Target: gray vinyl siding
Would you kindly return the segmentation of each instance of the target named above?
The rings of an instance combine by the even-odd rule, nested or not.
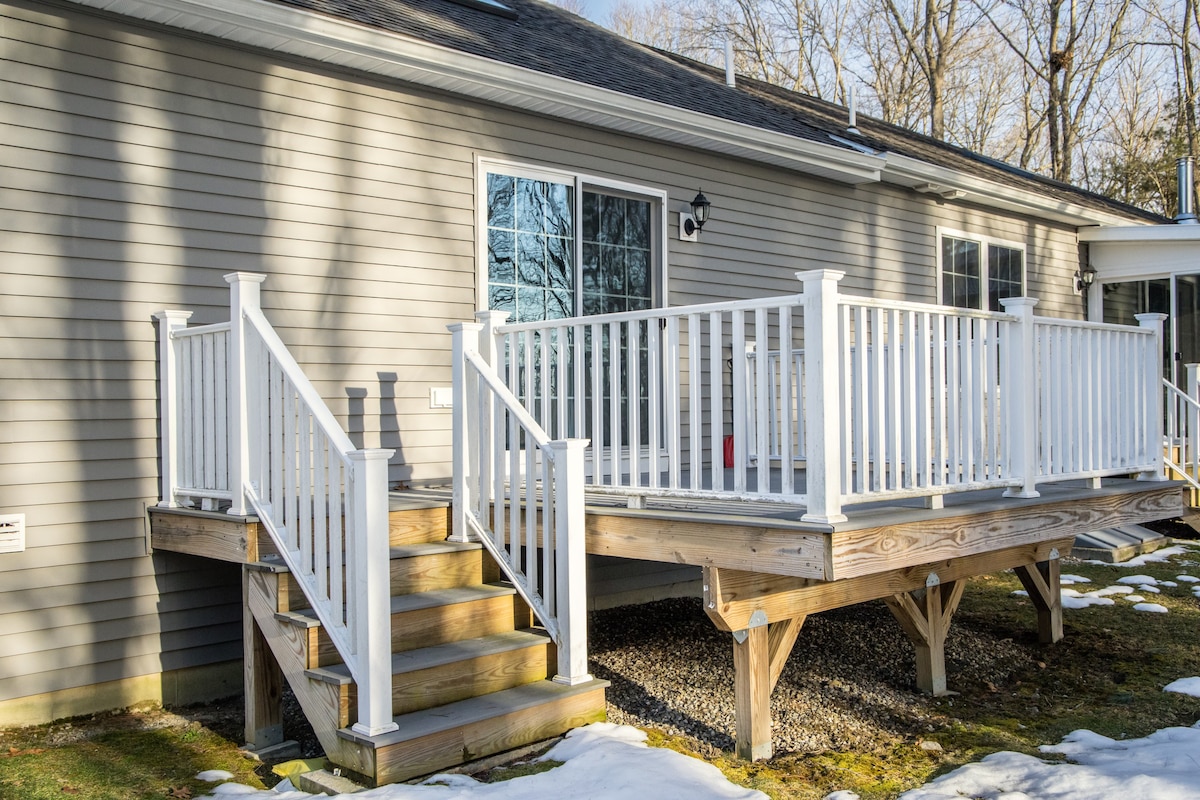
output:
[[[0,513],[27,513],[29,550],[0,558],[0,700],[237,657],[240,651],[238,570],[169,554],[146,555],[144,507],[158,498],[156,333],[150,315],[164,308],[190,309],[194,325],[228,319],[225,272],[266,272],[263,309],[358,446],[395,448],[393,481],[437,481],[449,475],[451,414],[429,408],[429,388],[451,384],[448,323],[472,318],[476,296],[476,159],[482,156],[554,167],[669,191],[669,304],[797,292],[794,271],[828,267],[846,271],[845,292],[935,301],[936,225],[1026,243],[1031,292],[1042,300],[1041,313],[1080,315],[1070,282],[1077,263],[1074,231],[883,186],[849,186],[380,82],[55,5],[15,0],[0,6],[0,344]],[[700,186],[713,202],[712,219],[696,244],[678,242],[674,217]]]

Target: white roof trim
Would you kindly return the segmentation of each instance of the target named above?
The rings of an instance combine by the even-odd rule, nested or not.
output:
[[[1087,242],[1122,243],[1163,242],[1183,242],[1200,241],[1200,225],[1192,224],[1164,224],[1154,225],[1098,227],[1079,230],[1079,240]]]
[[[588,125],[743,158],[850,184],[886,182],[910,188],[936,186],[941,196],[1076,225],[1130,225],[1131,218],[1084,207],[892,153],[864,153],[812,141],[684,109],[477,56],[392,33],[265,0],[71,0],[79,4],[259,48],[263,48]]]
[[[1111,225],[1131,226],[1131,217],[1088,207],[936,165],[887,151],[883,177],[883,181],[914,189],[919,192],[933,193],[949,199],[964,199],[982,205],[1078,226]]]

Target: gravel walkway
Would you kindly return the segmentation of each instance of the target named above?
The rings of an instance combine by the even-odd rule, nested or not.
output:
[[[773,737],[776,754],[833,750],[874,751],[934,730],[935,700],[916,692],[914,650],[881,600],[812,616],[807,619],[772,697]],[[594,613],[591,618],[590,651],[594,675],[613,682],[607,696],[610,722],[658,728],[694,739],[702,753],[733,749],[734,711],[732,636],[717,630],[704,613],[699,599],[680,599]],[[1011,673],[1036,661],[1034,649],[958,623],[950,630],[946,651],[947,669],[954,685],[1002,684]]]

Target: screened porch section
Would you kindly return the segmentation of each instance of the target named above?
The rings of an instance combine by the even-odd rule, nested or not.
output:
[[[841,295],[836,270],[797,274],[804,291],[792,296],[511,324],[502,312],[480,312],[479,332],[463,340],[552,439],[585,439],[584,475],[587,493],[624,496],[634,508],[655,497],[743,499],[791,504],[802,509],[805,522],[842,521],[845,506],[901,498],[927,498],[926,505],[939,508],[944,494],[1002,487],[1008,496],[1035,497],[1039,483],[1138,473],[1147,479],[1160,475],[1163,454],[1160,383],[1161,315],[1140,315],[1138,328],[1034,316],[1035,299],[1007,298],[1000,313]],[[499,491],[513,497],[530,463],[516,454],[527,446],[504,404],[476,390],[481,381],[468,371],[455,404],[471,443],[465,480],[486,473],[492,480],[467,492],[478,502],[491,502]]]

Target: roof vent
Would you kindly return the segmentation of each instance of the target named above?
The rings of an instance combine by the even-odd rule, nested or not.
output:
[[[1177,159],[1177,186],[1178,210],[1174,221],[1178,224],[1197,224],[1198,220],[1194,208],[1193,200],[1194,188],[1194,166],[1192,157],[1188,156]]]
[[[860,134],[856,126],[856,88],[852,83],[848,90],[848,121],[847,133]]]
[[[725,42],[725,82],[728,87],[736,88],[736,77],[734,63],[734,50],[732,38],[727,38]]]

